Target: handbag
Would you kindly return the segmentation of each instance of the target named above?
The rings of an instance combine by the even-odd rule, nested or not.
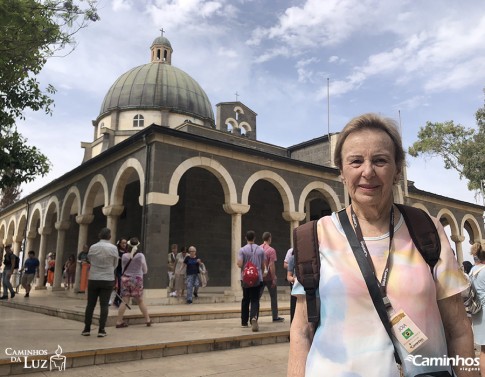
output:
[[[468,289],[468,295],[464,298],[464,302],[465,308],[468,313],[472,315],[478,314],[482,309],[482,305],[475,287],[474,282],[476,278],[480,272],[485,266],[484,266],[477,270],[473,272],[470,276],[470,285]]]

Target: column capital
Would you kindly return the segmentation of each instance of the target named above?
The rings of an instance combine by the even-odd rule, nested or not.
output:
[[[302,221],[305,219],[306,215],[304,212],[294,212],[286,211],[282,213],[282,217],[287,221]]]
[[[51,233],[52,229],[53,228],[45,226],[43,227],[39,227],[38,229],[38,233],[41,235],[49,235]]]
[[[65,230],[69,229],[70,225],[70,221],[68,220],[63,220],[55,223],[55,229],[58,230]]]
[[[106,206],[102,208],[102,211],[105,216],[120,216],[124,209],[124,206],[122,205],[112,205],[110,206]]]
[[[87,214],[83,215],[80,215],[76,216],[76,223],[80,225],[83,224],[90,224],[94,219],[94,215],[92,214]]]
[[[461,235],[457,235],[453,234],[450,238],[453,242],[457,243],[462,242],[465,240],[465,237]]]
[[[147,204],[156,204],[172,206],[178,203],[179,197],[178,195],[172,195],[163,193],[155,192],[149,192],[147,195]]]
[[[246,205],[237,203],[225,203],[227,204],[223,204],[223,208],[226,213],[231,214],[245,214],[249,211],[250,207],[250,205]]]

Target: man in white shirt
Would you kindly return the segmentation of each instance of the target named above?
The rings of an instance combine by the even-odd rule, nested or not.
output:
[[[99,322],[98,337],[106,337],[105,325],[107,320],[109,308],[109,299],[114,287],[115,277],[115,269],[118,264],[118,250],[116,246],[108,241],[111,239],[111,230],[108,228],[103,228],[99,234],[100,241],[92,245],[89,250],[88,255],[91,264],[89,273],[88,286],[87,304],[85,312],[85,326],[82,335],[89,336],[90,332],[93,314],[99,296],[100,304],[100,315]]]

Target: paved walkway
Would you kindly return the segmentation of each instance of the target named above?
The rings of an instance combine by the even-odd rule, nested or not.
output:
[[[269,345],[214,352],[185,355],[110,364],[90,366],[65,370],[58,376],[67,377],[79,376],[102,377],[110,376],[127,377],[142,377],[149,376],[172,377],[196,377],[203,376],[226,377],[245,377],[250,376],[273,377],[283,377],[287,374],[288,343]],[[30,373],[29,376],[36,377],[46,376],[51,377],[53,372]]]
[[[63,374],[85,376],[105,376],[114,373],[121,374],[136,373],[138,377],[155,375],[162,376],[237,376],[248,373],[245,355],[252,354],[255,358],[249,367],[259,371],[268,362],[279,368],[266,376],[285,376],[288,348],[289,318],[285,315],[286,321],[282,323],[272,323],[269,302],[261,302],[265,316],[260,317],[260,332],[252,333],[250,328],[241,328],[238,312],[240,304],[235,302],[228,303],[165,305],[149,305],[148,310],[153,315],[159,314],[158,322],[149,327],[141,323],[138,306],[126,313],[134,316],[131,326],[121,329],[107,327],[107,338],[97,338],[97,327],[93,326],[91,336],[85,337],[80,335],[84,324],[78,320],[66,319],[84,313],[85,301],[43,291],[34,293],[27,299],[20,295],[8,302],[0,302],[0,375],[19,374],[39,375],[40,363],[45,363],[56,351],[67,358],[67,367]],[[34,356],[14,355],[27,351],[40,353],[36,361]],[[57,311],[58,316],[46,315],[37,311],[46,310]],[[288,302],[282,298],[280,305],[282,312],[287,311]],[[116,316],[117,310],[113,306],[110,310],[111,321]],[[21,357],[20,362],[12,366],[12,357]],[[95,313],[100,312],[97,306]],[[44,373],[50,373],[47,368]]]

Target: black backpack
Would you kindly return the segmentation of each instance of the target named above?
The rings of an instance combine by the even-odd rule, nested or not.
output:
[[[18,256],[14,254],[12,254],[15,258],[14,266],[13,270],[18,269],[19,269],[20,265],[20,260],[19,256]]]
[[[293,230],[293,237],[294,245],[293,252],[295,260],[295,271],[298,281],[305,289],[307,305],[308,322],[318,324],[320,316],[316,293],[317,293],[320,277],[320,261],[317,230],[317,221],[310,221],[298,227]],[[395,204],[403,216],[414,244],[421,254],[423,258],[429,266],[432,274],[434,267],[438,261],[440,256],[441,246],[438,232],[430,216],[424,211],[418,208],[400,204]]]

